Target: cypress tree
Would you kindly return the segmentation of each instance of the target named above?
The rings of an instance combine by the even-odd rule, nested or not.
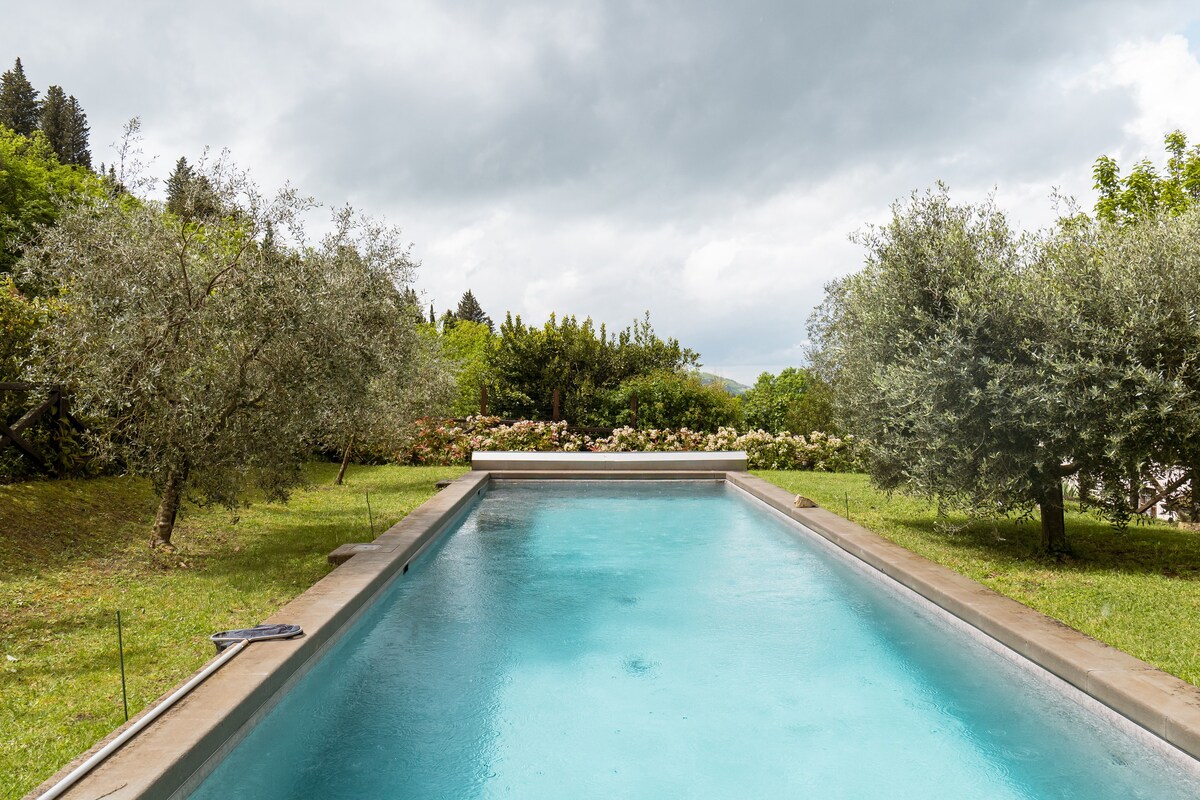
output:
[[[38,93],[26,77],[20,58],[16,58],[13,69],[0,75],[0,123],[25,136],[30,136],[40,123],[39,114]]]

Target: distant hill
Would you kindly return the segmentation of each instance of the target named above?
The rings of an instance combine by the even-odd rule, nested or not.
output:
[[[722,388],[730,394],[735,396],[739,396],[750,389],[751,387],[721,376],[700,371],[694,373],[704,385],[716,385]]]

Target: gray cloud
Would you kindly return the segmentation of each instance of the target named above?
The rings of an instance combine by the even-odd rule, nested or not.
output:
[[[827,280],[854,268],[860,255],[843,240],[848,231],[881,218],[891,200],[943,178],[970,197],[993,188],[1018,198],[1023,223],[1040,224],[1052,185],[1086,194],[1091,159],[1126,142],[1125,125],[1137,112],[1130,89],[1089,86],[1081,79],[1119,43],[1197,29],[1198,13],[1177,0],[1131,4],[1115,0],[868,2],[545,2],[454,0],[395,3],[243,3],[227,0],[202,5],[51,3],[9,10],[0,37],[0,62],[20,54],[35,85],[61,84],[80,98],[92,121],[95,160],[112,160],[107,148],[127,117],[140,114],[161,174],[178,156],[226,146],[267,185],[288,179],[334,206],[347,201],[403,224],[424,263],[420,281],[441,308],[470,286],[495,317],[510,309],[531,318],[553,307],[623,324],[650,307],[659,329],[702,351],[710,364],[793,364],[805,320]]]

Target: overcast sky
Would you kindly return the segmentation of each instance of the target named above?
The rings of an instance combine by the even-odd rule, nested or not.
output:
[[[705,368],[750,384],[760,371],[802,364],[806,321],[828,281],[859,268],[863,253],[847,236],[869,223],[886,221],[891,203],[941,180],[964,202],[993,192],[1018,225],[1032,229],[1052,221],[1055,186],[1091,207],[1090,166],[1100,153],[1127,163],[1147,155],[1161,162],[1163,134],[1178,127],[1200,139],[1200,5],[1172,0],[1018,0],[653,2],[489,1],[111,3],[42,1],[6,7],[0,32],[0,68],[19,56],[38,90],[57,83],[78,97],[90,119],[94,161],[110,161],[124,120],[139,115],[154,173],[164,178],[177,158],[225,148],[268,189],[289,181],[331,207],[347,203],[401,226],[421,263],[417,286],[441,313],[469,287],[497,323],[508,310],[538,324],[553,310],[622,327],[649,310],[656,330],[700,352]]]

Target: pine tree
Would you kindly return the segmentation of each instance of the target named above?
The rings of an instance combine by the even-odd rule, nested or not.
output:
[[[40,109],[40,128],[57,156],[60,163],[70,163],[68,159],[70,148],[70,111],[66,94],[60,86],[52,85],[47,91]]]
[[[38,93],[26,78],[20,58],[17,58],[13,68],[0,76],[0,124],[8,127],[16,132],[28,137],[38,128],[39,118]]]
[[[434,309],[434,305],[431,303],[429,310],[429,325],[436,325],[436,318]]]
[[[209,179],[189,164],[185,157],[180,157],[166,183],[167,195],[166,209],[184,219],[192,219],[208,217],[220,212],[220,204]]]
[[[87,116],[75,96],[71,95],[67,101],[68,118],[66,156],[64,163],[72,164],[88,168],[91,168],[91,155],[89,145],[90,127],[87,120]]]
[[[467,290],[460,299],[457,310],[454,315],[458,320],[467,320],[487,325],[490,331],[494,332],[494,325],[492,320],[483,310],[471,291]]]
[[[186,200],[188,185],[194,176],[194,171],[185,158],[181,156],[177,161],[173,170],[166,181],[167,200],[166,205],[167,210],[179,216],[183,216],[186,211]]]

